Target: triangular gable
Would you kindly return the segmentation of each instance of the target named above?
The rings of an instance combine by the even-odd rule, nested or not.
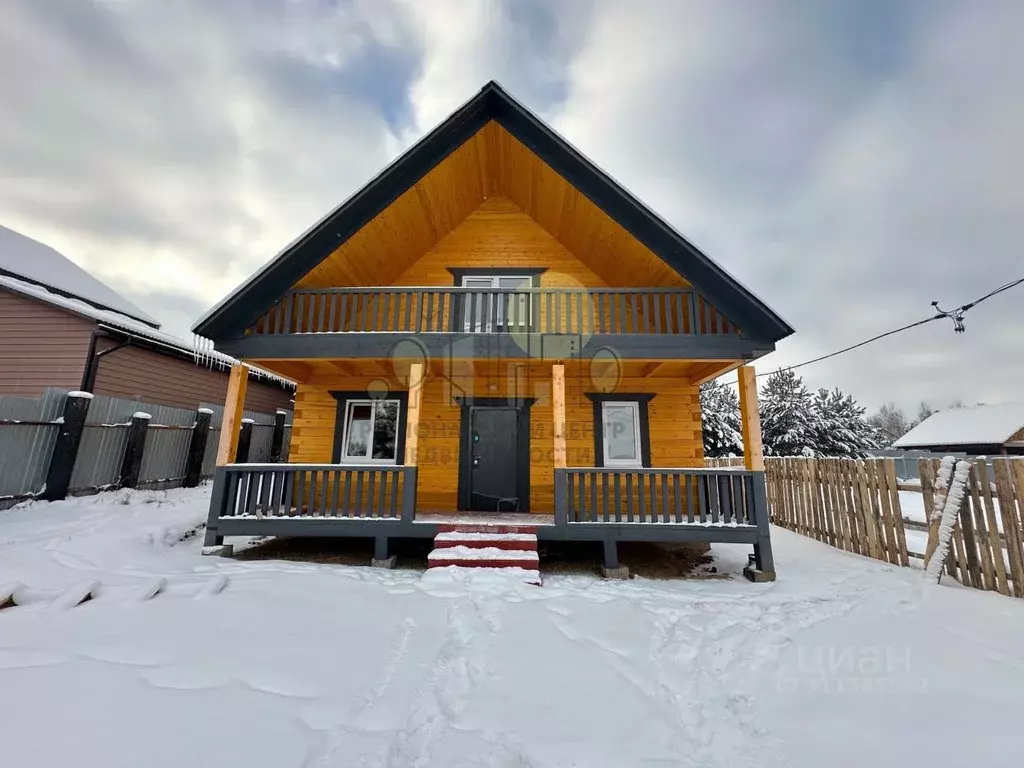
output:
[[[348,200],[325,217],[203,317],[194,328],[197,334],[215,339],[238,334],[294,285],[312,273],[326,258],[346,244],[449,157],[492,122],[528,150],[674,272],[683,277],[748,336],[774,342],[791,334],[793,330],[773,311],[506,92],[493,81]],[[453,229],[459,215],[466,216],[473,208],[451,217]]]

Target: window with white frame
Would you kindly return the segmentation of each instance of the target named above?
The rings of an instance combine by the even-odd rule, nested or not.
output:
[[[391,399],[373,399],[359,400],[354,399],[346,401],[343,439],[340,458],[342,463],[366,463],[397,464],[399,418],[401,405],[399,400]]]
[[[489,332],[497,328],[526,328],[530,326],[532,306],[531,297],[529,293],[513,294],[511,292],[532,286],[532,279],[529,275],[511,276],[478,276],[468,275],[462,277],[462,286],[466,288],[507,290],[511,294],[466,294],[463,299],[463,323],[466,331]]]
[[[640,404],[635,401],[602,402],[603,462],[604,467],[641,467],[643,463],[640,427]]]

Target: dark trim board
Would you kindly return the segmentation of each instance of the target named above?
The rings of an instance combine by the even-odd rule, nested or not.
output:
[[[336,415],[332,452],[332,461],[336,464],[340,464],[342,443],[344,432],[344,417],[347,404],[350,400],[368,400],[378,399],[373,397],[367,391],[330,391],[331,395],[337,400]],[[396,438],[396,466],[404,465],[405,448],[407,425],[408,391],[394,391],[389,393],[384,397],[379,399],[392,400],[398,400],[400,404]]]
[[[478,397],[461,396],[453,398],[460,407],[460,431],[458,465],[458,486],[457,495],[459,511],[470,511],[471,467],[471,413],[474,408],[515,408],[517,412],[517,467],[518,471],[516,482],[520,503],[519,512],[530,512],[530,410],[536,398]]]
[[[595,165],[492,80],[479,92],[365,186],[296,240],[247,282],[207,313],[192,330],[219,343],[224,339],[239,335],[301,278],[493,119],[691,284],[723,314],[746,331],[776,343],[794,330],[776,313]]]
[[[432,358],[470,359],[474,358],[545,359],[552,360],[593,357],[596,352],[610,349],[621,359],[685,360],[689,359],[754,360],[775,350],[773,343],[737,335],[713,335],[597,334],[587,337],[575,334],[464,333],[460,332],[411,334],[383,332],[363,332],[256,335],[217,341],[218,350],[242,359],[335,358],[416,358],[425,354]]]
[[[641,459],[642,467],[651,468],[650,428],[648,404],[656,395],[651,393],[584,393],[586,397],[592,401],[593,409],[594,454],[595,463],[594,467],[604,468],[603,443],[603,430],[602,405],[607,402],[637,402],[639,406],[639,423],[641,447]]]

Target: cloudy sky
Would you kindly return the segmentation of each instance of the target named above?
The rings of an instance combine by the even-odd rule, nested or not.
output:
[[[0,30],[0,223],[55,247],[162,319],[167,329],[183,335],[201,313],[493,77],[779,311],[798,330],[759,370],[795,363],[928,315],[931,301],[957,305],[1024,274],[1019,232],[1024,213],[1024,45],[1024,3],[1017,0],[805,0],[758,1],[474,0],[2,0]],[[1024,399],[1024,285],[980,305],[967,316],[967,334],[955,336],[950,323],[935,323],[801,371],[809,386],[841,386],[872,408],[889,399],[907,405]]]

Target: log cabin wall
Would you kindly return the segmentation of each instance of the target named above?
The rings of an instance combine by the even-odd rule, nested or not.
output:
[[[551,401],[551,362],[526,363],[457,361],[449,365],[433,363],[426,376],[421,404],[418,459],[419,473],[417,504],[418,511],[451,511],[457,508],[461,408],[453,398],[471,395],[479,397],[534,397],[530,412],[530,510],[549,514],[553,509],[553,415]],[[586,393],[644,393],[656,395],[649,403],[651,465],[655,467],[703,467],[703,458],[698,387],[676,377],[646,378],[627,368],[614,386],[600,379],[595,382],[587,366],[568,363],[566,371],[566,425],[568,465],[573,466],[594,466],[594,405]],[[298,385],[289,460],[294,463],[330,463],[333,457],[338,404],[330,391],[380,390],[383,383],[393,391],[405,391],[404,374],[387,369],[388,363],[362,362],[363,370],[354,375],[322,373],[312,377],[311,383]],[[360,365],[356,360],[341,364],[350,369]]]

